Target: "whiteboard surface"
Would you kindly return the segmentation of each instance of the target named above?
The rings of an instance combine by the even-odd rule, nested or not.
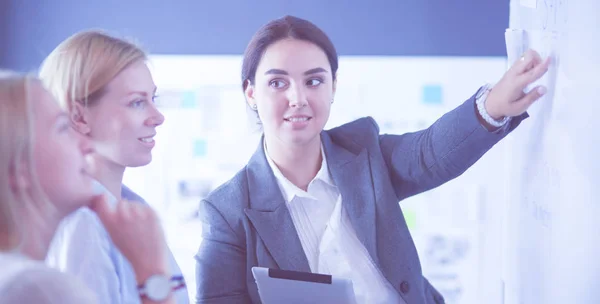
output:
[[[600,295],[600,219],[600,140],[597,133],[600,128],[599,114],[600,90],[597,75],[600,65],[600,0],[538,0],[535,8],[523,5],[522,1],[511,0],[510,29],[524,30],[522,45],[535,49],[544,56],[552,56],[554,61],[543,83],[549,87],[548,94],[529,109],[530,117],[511,136],[511,171],[509,185],[510,199],[506,212],[506,243],[504,263],[504,303],[597,303]],[[516,48],[512,41],[507,46],[507,51]]]

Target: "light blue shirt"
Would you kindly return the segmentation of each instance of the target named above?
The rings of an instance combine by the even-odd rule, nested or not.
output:
[[[85,206],[70,215],[62,221],[53,239],[45,262],[50,266],[75,275],[96,294],[98,303],[122,304],[141,303],[138,292],[136,277],[132,267],[128,261],[120,252],[112,242],[108,233],[95,213]],[[123,199],[146,203],[142,198],[123,185],[121,194]],[[189,304],[187,288],[181,288],[174,293],[178,304]],[[169,261],[172,275],[181,275],[181,271],[176,262],[171,252],[169,250]],[[116,198],[112,195],[99,183],[95,183],[96,192],[106,194],[112,204],[116,204]]]

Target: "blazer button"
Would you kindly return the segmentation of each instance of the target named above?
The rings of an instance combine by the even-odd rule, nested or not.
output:
[[[400,285],[400,289],[402,293],[407,294],[409,292],[410,288],[410,286],[408,282],[406,281],[402,281]]]

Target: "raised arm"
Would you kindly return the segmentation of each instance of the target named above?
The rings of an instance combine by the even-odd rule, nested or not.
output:
[[[540,77],[548,70],[549,59],[542,60],[536,52],[530,50],[508,70],[501,80],[493,87],[482,105],[488,119],[500,121],[505,117],[511,117],[501,128],[495,128],[487,123],[478,110],[475,100],[476,94],[461,105],[443,116],[427,129],[417,132],[400,135],[380,135],[380,144],[383,156],[387,164],[398,199],[400,200],[438,186],[462,174],[498,142],[518,126],[521,121],[527,117],[525,110],[545,93],[545,87],[537,87],[526,94],[522,90]]]
[[[489,132],[478,120],[475,113],[475,106],[473,97],[457,108],[441,117],[430,127],[421,131],[399,135],[380,135],[380,144],[398,199],[401,200],[410,196],[429,190],[455,178],[463,173],[479,159],[483,154],[515,128],[526,115],[516,117],[502,128],[494,132]]]

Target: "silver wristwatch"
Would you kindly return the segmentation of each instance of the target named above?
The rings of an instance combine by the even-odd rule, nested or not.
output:
[[[174,276],[170,278],[168,276],[155,274],[151,276],[142,284],[138,286],[138,290],[140,297],[146,297],[151,300],[159,302],[166,300],[172,291],[176,290],[185,286],[185,282],[183,276]]]
[[[501,127],[505,125],[509,121],[511,117],[505,117],[501,120],[498,121],[491,117],[485,108],[485,103],[487,99],[488,94],[492,89],[492,84],[486,84],[480,89],[475,98],[477,109],[482,118],[489,124],[495,127]]]

